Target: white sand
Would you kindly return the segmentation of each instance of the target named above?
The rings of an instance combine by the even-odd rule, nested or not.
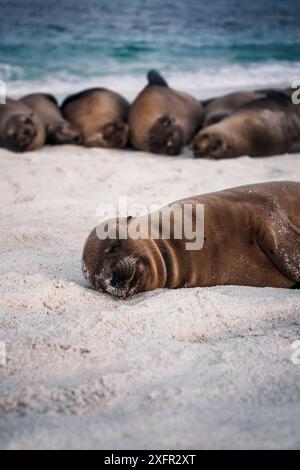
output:
[[[83,244],[90,230],[97,222],[96,211],[99,204],[117,201],[118,195],[129,195],[134,202],[169,202],[185,196],[251,183],[272,180],[300,180],[300,155],[258,159],[242,158],[230,161],[197,161],[187,157],[176,158],[153,156],[140,153],[55,147],[24,155],[17,155],[0,150],[1,244],[0,285],[0,339],[7,342],[8,365],[0,368],[0,447],[7,449],[54,448],[190,448],[300,448],[300,365],[294,365],[291,359],[293,341],[300,340],[300,291],[230,287],[205,288],[153,292],[127,301],[117,300],[89,289],[82,276],[80,263]]]

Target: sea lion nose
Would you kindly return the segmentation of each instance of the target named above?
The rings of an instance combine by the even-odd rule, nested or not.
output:
[[[74,136],[73,141],[73,142],[77,144],[81,143],[81,139],[80,136]]]
[[[112,287],[120,288],[124,287],[125,283],[124,279],[116,272],[114,272],[111,279],[110,283]]]
[[[212,151],[216,151],[221,147],[222,143],[222,141],[221,140],[217,140],[213,142],[210,145],[209,149]]]

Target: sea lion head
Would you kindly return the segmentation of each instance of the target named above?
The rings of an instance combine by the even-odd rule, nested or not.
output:
[[[127,123],[121,121],[109,123],[103,126],[100,131],[91,136],[85,140],[84,144],[88,147],[115,148],[123,148],[127,145],[129,138],[129,127]]]
[[[67,121],[63,121],[58,123],[52,124],[47,125],[47,143],[51,145],[76,144],[79,145],[82,141],[80,133],[78,129]]]
[[[184,145],[184,141],[182,128],[177,124],[175,120],[167,116],[163,116],[156,121],[152,128],[150,132],[149,141],[149,147],[150,151],[154,153],[170,155],[172,156],[179,155]]]
[[[128,219],[112,219],[101,224],[94,229],[89,236],[84,248],[82,260],[82,267],[83,273],[87,281],[97,290],[101,292],[105,292],[117,297],[126,298],[145,291],[150,290],[151,274],[151,264],[153,262],[150,249],[147,245],[147,240],[143,240],[139,239],[135,240],[128,238],[124,239],[120,239],[121,227],[126,233],[127,229]],[[102,239],[103,230],[107,228],[109,223],[109,228],[106,238]]]
[[[5,140],[7,148],[17,152],[19,151],[21,152],[26,150],[34,140],[37,135],[37,128],[33,120],[34,116],[33,112],[29,117],[25,114],[19,113],[21,114],[16,114],[9,118],[6,124],[4,129],[3,136]]]
[[[194,156],[197,158],[212,158],[210,159],[233,158],[233,146],[229,143],[227,138],[219,133],[206,131],[205,130],[198,134],[190,145],[190,149],[194,152]]]
[[[123,148],[127,145],[129,138],[129,128],[128,124],[122,121],[115,122],[109,123],[104,126],[102,130],[102,136],[103,146],[107,148]]]

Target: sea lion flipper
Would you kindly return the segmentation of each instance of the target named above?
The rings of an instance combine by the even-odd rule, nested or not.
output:
[[[148,83],[151,86],[157,86],[168,87],[168,83],[166,81],[158,71],[154,70],[150,70],[147,75]]]
[[[291,101],[290,97],[283,91],[274,89],[275,90],[270,89],[272,90],[266,90],[266,99],[269,99],[280,104],[285,104],[283,103],[289,104]]]
[[[288,278],[296,283],[300,283],[300,228],[295,226],[285,214],[275,210],[265,222],[263,230],[260,236],[259,244],[265,253],[276,267]]]

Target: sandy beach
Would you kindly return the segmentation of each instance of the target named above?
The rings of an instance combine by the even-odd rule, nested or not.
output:
[[[113,151],[75,147],[47,147],[30,154],[17,155],[4,150],[0,150],[1,248],[0,277],[0,340],[6,343],[7,363],[0,368],[0,448],[5,449],[154,449],[199,449],[300,448],[300,366],[292,363],[293,342],[300,339],[300,291],[233,287],[222,287],[156,291],[123,301],[95,292],[88,287],[81,273],[81,255],[84,242],[90,230],[97,222],[97,208],[104,203],[117,203],[119,195],[128,195],[131,202],[165,203],[187,196],[244,184],[276,180],[300,180],[300,154],[256,159],[245,157],[230,161],[194,161],[189,154],[173,158],[126,151]]]

